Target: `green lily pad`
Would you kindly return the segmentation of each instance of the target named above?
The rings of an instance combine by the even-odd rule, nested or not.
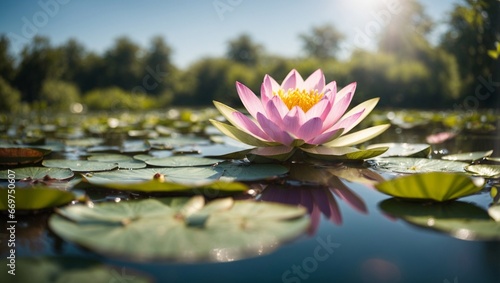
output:
[[[14,210],[37,210],[51,208],[67,204],[71,202],[75,197],[72,193],[46,187],[38,187],[33,189],[16,189],[14,194],[12,191],[6,188],[0,188],[0,210],[6,210],[10,209],[9,204],[12,204],[9,200],[15,200]]]
[[[73,178],[74,174],[71,170],[64,168],[57,168],[35,167],[25,167],[21,168],[18,168],[14,170],[4,170],[0,171],[0,179],[11,179],[10,175],[14,176],[14,179],[19,180],[63,180]]]
[[[465,167],[466,171],[474,174],[474,175],[483,177],[488,178],[499,178],[500,176],[500,165],[492,165],[479,164],[475,165],[469,165]]]
[[[239,181],[252,181],[269,179],[286,174],[290,170],[286,167],[278,164],[274,164],[232,163],[221,163],[214,167],[216,171],[221,173],[221,179]]]
[[[493,153],[493,149],[489,151],[472,152],[464,153],[454,154],[442,156],[441,158],[445,160],[460,161],[473,161],[482,159],[485,157],[489,156]]]
[[[387,151],[378,157],[420,157],[424,158],[428,157],[431,152],[431,146],[428,144],[422,144],[400,143],[382,143],[378,144],[374,144],[367,146],[367,150],[368,149],[383,147],[388,147]]]
[[[353,147],[336,147],[319,146],[311,148],[301,148],[301,150],[305,152],[312,157],[324,160],[338,161],[341,160],[347,161],[348,160],[362,160],[372,158],[380,155],[387,151],[388,147],[380,147],[363,150],[358,149]]]
[[[135,183],[110,183],[100,184],[104,187],[122,191],[128,191],[148,193],[173,193],[196,194],[202,194],[211,197],[236,193],[247,191],[249,187],[242,183],[213,180],[191,181],[188,183],[181,183],[165,181],[161,180],[153,180]]]
[[[207,144],[211,142],[207,139],[198,137],[180,136],[178,137],[162,137],[154,139],[149,139],[148,141],[151,146],[155,148],[164,148],[169,149],[177,147],[193,145],[196,145]]]
[[[89,174],[85,174],[85,178],[89,183],[97,185],[112,183],[138,183],[155,179],[159,176],[163,176],[163,179],[168,182],[174,182],[184,184],[188,184],[199,181],[212,181],[217,179],[223,174],[211,167],[177,167],[175,168],[152,168],[132,170],[119,170]]]
[[[111,163],[114,163],[118,164],[118,168],[123,169],[139,169],[144,168],[147,166],[145,162],[135,159],[132,157],[126,155],[118,154],[93,154],[87,158],[88,160],[95,161]]]
[[[65,140],[65,142],[64,142],[66,146],[75,147],[87,147],[96,146],[101,144],[104,143],[104,140],[100,138],[84,138],[80,139]]]
[[[97,283],[102,282],[133,282],[142,283],[153,282],[150,278],[128,267],[119,268],[102,264],[100,261],[87,259],[86,258],[69,256],[46,256],[42,257],[22,257],[16,259],[16,265],[22,267],[22,273],[20,269],[15,274],[15,278],[12,282],[32,282],[35,277],[37,283],[70,282],[93,282]],[[2,267],[0,271],[3,274],[7,274],[9,261],[4,258],[0,263]],[[7,277],[12,275],[3,275]]]
[[[234,201],[230,199],[219,199],[206,204],[200,196],[191,198],[146,199],[146,200],[96,204],[93,208],[77,205],[61,209],[49,219],[49,227],[58,235],[67,241],[71,241],[104,255],[125,257],[134,260],[172,260],[184,262],[205,261],[223,262],[268,253],[278,247],[280,243],[293,239],[303,233],[310,223],[304,208],[271,203],[247,201]],[[137,245],[137,243],[149,243],[146,245]]]
[[[441,202],[458,198],[476,193],[483,188],[481,186],[477,186],[467,174],[439,172],[429,172],[425,173],[414,174],[400,177],[374,185],[378,190],[388,195],[401,198],[417,200],[431,200]]]
[[[43,160],[44,153],[38,150],[30,148],[0,148],[0,166],[12,166],[23,165],[34,164]]]
[[[145,161],[148,165],[164,167],[180,167],[203,166],[209,166],[225,160],[190,156],[170,156],[172,157],[158,158],[148,159]]]
[[[390,199],[382,202],[380,206],[383,211],[393,216],[398,217],[411,224],[445,233],[456,238],[466,240],[500,240],[500,222],[496,222],[490,218],[491,212],[487,212],[481,208],[472,204],[458,201],[449,203],[437,203],[424,205],[419,203],[403,202],[396,199]]]
[[[54,159],[44,160],[42,163],[43,166],[48,167],[64,168],[68,168],[75,172],[90,172],[107,171],[112,170],[118,168],[118,165],[115,163],[110,163],[94,161],[82,160],[76,160]]]
[[[463,162],[443,160],[420,158],[387,157],[385,158],[380,158],[370,161],[374,166],[375,168],[398,173],[414,173],[437,172],[465,172],[465,168],[468,164]]]

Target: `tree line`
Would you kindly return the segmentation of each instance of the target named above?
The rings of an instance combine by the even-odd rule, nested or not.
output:
[[[406,1],[405,7],[390,19],[390,23],[372,21],[379,24],[379,32],[374,34],[374,27],[359,31],[373,34],[363,36],[376,37],[376,51],[350,46],[353,50],[349,58],[339,58],[345,46],[345,35],[330,24],[314,26],[308,32],[297,35],[303,47],[304,55],[293,58],[270,54],[246,33],[228,41],[226,53],[223,57],[201,58],[185,69],[178,68],[172,62],[172,49],[162,37],[154,37],[146,48],[142,47],[126,36],[118,38],[113,45],[102,54],[91,52],[74,38],[59,46],[52,46],[48,38],[36,36],[20,52],[19,59],[10,54],[8,36],[0,35],[0,98],[3,102],[0,106],[0,112],[28,111],[33,108],[67,112],[76,102],[92,110],[141,110],[166,107],[170,105],[208,106],[216,99],[235,106],[240,106],[234,83],[239,80],[258,93],[264,74],[269,74],[280,81],[294,67],[305,77],[318,68],[323,69],[327,80],[336,80],[338,85],[342,86],[354,81],[359,82],[355,100],[359,101],[381,96],[380,107],[470,110],[481,107],[500,108],[498,96],[500,91],[500,62],[497,58],[500,38],[500,2],[495,0],[465,0],[455,6],[446,21],[447,28],[437,44],[431,44],[427,38],[436,27],[417,0]]]

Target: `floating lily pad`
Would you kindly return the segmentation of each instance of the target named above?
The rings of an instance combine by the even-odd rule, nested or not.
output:
[[[375,167],[375,168],[393,172],[402,173],[414,173],[437,172],[465,172],[465,168],[468,164],[463,162],[443,160],[420,158],[387,157],[385,158],[381,158],[370,161]]]
[[[183,183],[164,181],[160,175],[157,180],[153,180],[144,182],[132,183],[106,183],[101,185],[107,188],[123,191],[129,191],[149,193],[173,193],[196,194],[201,194],[212,197],[243,192],[249,190],[248,186],[242,183],[213,180],[190,181],[189,183]]]
[[[35,277],[37,283],[70,282],[92,282],[96,283],[105,282],[133,282],[142,283],[153,282],[151,279],[129,267],[124,267],[120,268],[104,265],[100,261],[87,259],[81,257],[63,256],[45,256],[43,257],[35,257],[29,258],[25,257],[17,258],[15,263],[19,266],[22,266],[22,272],[16,272],[13,280],[8,282],[32,282]],[[7,268],[10,261],[3,259],[0,263],[4,269],[0,268],[1,274],[7,274]],[[12,275],[3,275],[7,277]]]
[[[465,167],[466,171],[474,174],[474,175],[483,177],[488,178],[499,178],[500,176],[500,165],[492,165],[479,164],[475,165],[469,165]]]
[[[172,156],[170,157],[149,159],[145,161],[148,165],[164,167],[181,167],[202,166],[209,166],[225,160],[219,159],[205,158],[201,157],[187,156]]]
[[[479,160],[491,155],[493,152],[493,150],[489,150],[491,151],[486,151],[472,152],[455,154],[447,155],[440,157],[445,160],[460,161],[472,161]]]
[[[37,210],[51,208],[67,204],[76,198],[72,193],[55,189],[44,187],[39,187],[32,189],[16,189],[14,194],[8,192],[12,191],[5,188],[0,188],[0,210],[9,210],[9,200],[15,200],[15,210]]]
[[[482,186],[477,186],[469,176],[465,174],[440,172],[427,172],[399,177],[374,185],[378,190],[388,195],[401,198],[419,200],[432,200],[440,202],[454,199],[473,194],[482,189]]]
[[[386,147],[389,149],[378,157],[420,157],[424,158],[428,156],[431,152],[431,146],[428,144],[423,144],[401,143],[382,143],[378,144],[373,144],[368,146],[367,149],[370,149],[382,147]]]
[[[154,139],[149,139],[148,141],[151,146],[155,148],[173,148],[182,146],[195,145],[207,144],[211,142],[207,139],[196,137],[181,136],[177,137],[162,137]]]
[[[388,147],[380,147],[363,150],[358,149],[353,147],[335,147],[317,146],[319,147],[307,148],[301,148],[301,150],[305,152],[309,155],[315,158],[326,160],[338,161],[339,160],[362,160],[372,158],[380,155],[387,151]]]
[[[499,203],[488,208],[488,213],[492,219],[493,218],[496,222],[500,222],[500,207]]]
[[[112,170],[118,168],[118,165],[115,163],[110,163],[94,161],[82,160],[76,160],[54,159],[49,160],[44,160],[42,163],[43,166],[48,167],[64,168],[68,168],[75,172],[90,172],[107,171]]]
[[[187,184],[199,181],[212,181],[217,179],[223,174],[215,170],[211,167],[179,167],[177,168],[154,168],[131,170],[118,170],[106,172],[101,172],[85,175],[85,179],[92,184],[97,185],[111,183],[137,183],[152,180],[158,178],[154,176],[163,176],[164,181],[171,182],[182,183]]]
[[[114,163],[118,164],[118,168],[123,169],[139,169],[144,168],[147,166],[143,161],[137,160],[131,157],[126,155],[116,154],[95,154],[90,156],[86,159],[93,161],[105,162],[110,163]]]
[[[14,170],[4,170],[0,171],[0,179],[11,179],[11,174],[17,180],[63,180],[71,178],[74,176],[74,173],[70,170],[66,168],[57,168],[35,167],[24,167],[22,168],[18,168]]]
[[[286,167],[281,165],[275,164],[265,164],[231,163],[222,163],[214,167],[216,171],[221,173],[223,179],[229,180],[244,181],[252,181],[269,179],[286,174],[290,170]]]
[[[200,196],[191,198],[146,199],[146,200],[96,204],[93,208],[77,205],[61,209],[49,219],[49,227],[58,235],[67,241],[71,241],[104,255],[126,257],[132,260],[152,260],[165,259],[185,262],[202,261],[231,261],[249,256],[265,254],[277,248],[281,242],[293,239],[303,233],[310,223],[304,208],[271,203],[244,201],[234,201],[230,199],[219,199],[206,204]],[[149,243],[146,245],[140,245],[136,243]]]
[[[65,140],[65,142],[66,146],[75,147],[87,147],[96,146],[101,144],[105,141],[103,139],[99,138],[83,138],[79,139]]]
[[[43,160],[44,154],[43,152],[35,149],[29,148],[0,148],[0,166],[12,166],[21,165],[34,164]]]

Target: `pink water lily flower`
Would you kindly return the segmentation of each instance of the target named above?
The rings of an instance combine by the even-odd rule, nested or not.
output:
[[[294,149],[299,148],[307,152],[312,150],[316,153],[323,154],[333,147],[345,147],[361,143],[378,135],[387,129],[389,125],[376,126],[347,135],[349,131],[357,125],[370,113],[380,98],[371,99],[362,103],[346,112],[354,95],[357,83],[352,83],[338,91],[335,80],[327,84],[322,70],[317,70],[305,80],[301,76],[296,70],[292,70],[286,77],[280,85],[270,76],[266,75],[261,86],[260,99],[250,89],[240,82],[236,82],[236,88],[239,96],[250,117],[228,106],[216,101],[213,102],[217,108],[232,126],[212,119],[211,123],[225,134],[244,143],[257,147],[252,153],[265,156],[278,156],[292,153]]]

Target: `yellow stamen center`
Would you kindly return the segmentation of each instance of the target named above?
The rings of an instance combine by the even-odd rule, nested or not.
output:
[[[286,91],[282,89],[280,89],[272,94],[279,96],[281,99],[290,110],[295,106],[299,106],[305,113],[313,106],[320,101],[324,94],[320,93],[316,90],[294,89],[290,89]]]

